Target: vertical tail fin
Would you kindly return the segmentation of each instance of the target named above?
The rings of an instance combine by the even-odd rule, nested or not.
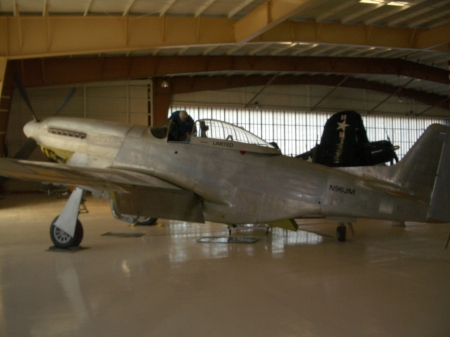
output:
[[[434,188],[431,198],[431,208],[428,215],[429,221],[441,221],[446,222],[450,221],[450,145],[450,128],[446,128],[446,130],[440,134],[443,143],[443,147],[436,178]]]
[[[429,203],[431,207],[428,216],[428,220],[441,221],[450,221],[450,187],[450,128],[443,125],[434,124],[429,127],[426,130],[401,161],[392,168],[391,175],[392,180],[411,191],[424,202]]]

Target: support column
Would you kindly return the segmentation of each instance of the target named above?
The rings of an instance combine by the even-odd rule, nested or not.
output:
[[[6,73],[7,58],[5,57],[0,57],[0,94],[2,91],[3,86],[5,71]]]
[[[168,116],[168,111],[170,106],[171,100],[171,87],[169,82],[169,87],[161,87],[162,80],[164,79],[158,78],[153,81],[154,86],[153,89],[153,112],[152,110],[153,117],[153,121],[154,125],[157,125],[163,123],[167,120]]]
[[[11,104],[13,91],[14,89],[12,77],[13,72],[10,65],[5,57],[0,57],[0,157],[6,157],[8,153],[5,153],[5,139]]]

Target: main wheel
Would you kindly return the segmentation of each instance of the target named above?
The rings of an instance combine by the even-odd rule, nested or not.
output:
[[[336,230],[336,232],[337,240],[341,242],[345,242],[346,240],[346,229],[345,225],[339,225]]]
[[[151,218],[145,218],[145,219],[141,221],[137,221],[136,225],[151,226],[156,225],[158,218],[153,218],[149,217]]]
[[[55,223],[59,217],[58,215],[53,221],[50,227],[50,233],[51,239],[53,243],[56,248],[61,248],[65,249],[71,247],[79,246],[83,238],[83,233],[84,235],[83,228],[81,222],[77,219],[75,230],[74,237],[71,236],[61,229],[56,226]]]

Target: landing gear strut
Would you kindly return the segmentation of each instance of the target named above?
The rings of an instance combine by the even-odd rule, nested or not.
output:
[[[79,209],[83,199],[83,190],[77,187],[72,193],[62,211],[60,215],[54,219],[50,227],[50,236],[53,243],[56,248],[61,248],[65,249],[71,247],[79,246],[83,237],[83,228],[81,223],[78,219]]]
[[[337,240],[341,242],[345,242],[346,240],[346,234],[347,230],[346,226],[344,222],[340,222],[338,228],[337,226],[336,232]],[[353,237],[354,233],[352,223],[347,223],[348,226],[351,231]]]
[[[344,223],[340,223],[336,230],[336,232],[337,240],[341,242],[345,242],[346,240],[346,227]]]

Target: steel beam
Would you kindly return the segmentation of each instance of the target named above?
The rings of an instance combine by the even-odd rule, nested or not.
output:
[[[294,22],[290,21],[282,23],[253,39],[252,42],[301,42],[334,44],[375,47],[383,47],[415,50],[434,49],[449,52],[450,48],[448,45],[450,38],[450,24],[430,30],[426,30],[406,28],[398,28],[378,26],[348,25],[335,23],[299,22]]]
[[[16,71],[20,73],[26,86],[33,87],[114,80],[158,77],[188,74],[225,73],[256,71],[262,73],[274,73],[278,72],[301,73],[309,72],[318,73],[363,74],[405,76],[448,85],[448,75],[447,70],[432,67],[401,59],[326,57],[234,56],[135,56],[133,57],[106,57],[33,59],[12,61]]]
[[[272,76],[270,80],[252,97],[245,105],[245,106],[243,107],[248,108],[251,103],[275,80],[279,75],[279,73],[276,73],[276,74]]]
[[[448,52],[450,51],[450,23],[443,26],[438,27],[430,30],[420,32],[417,37],[416,48],[419,49],[434,49],[440,47],[442,47],[438,49]]]
[[[19,17],[0,17],[0,56],[5,56],[9,59],[19,59],[70,55],[97,54],[112,52],[125,52],[177,46],[178,47],[234,43],[233,25],[236,20],[223,18],[202,18],[200,28],[198,18],[188,17],[130,17],[126,16],[104,17],[97,17],[93,16],[79,17],[50,16],[46,17],[28,16]]]
[[[243,1],[242,1],[234,8],[228,13],[227,17],[230,18],[234,16],[236,14],[241,10],[254,1],[255,0],[245,0]]]
[[[170,94],[186,93],[209,90],[220,90],[230,88],[234,88],[266,85],[267,81],[267,77],[263,76],[234,76],[208,77],[177,77],[171,78],[170,87]],[[396,86],[349,77],[342,75],[316,75],[312,76],[306,75],[295,76],[289,75],[278,75],[270,85],[319,85],[335,87],[339,85],[346,88],[371,90],[388,94],[395,94],[399,88]],[[439,107],[446,110],[450,110],[449,103],[444,96],[424,92],[412,89],[401,88],[402,97],[415,100],[422,103]]]
[[[274,27],[284,21],[291,18],[301,11],[310,6],[313,1],[309,0],[272,0],[265,3],[235,23],[235,36],[236,42],[241,43],[248,42],[264,32]],[[314,5],[318,5],[318,1],[314,1]],[[319,0],[319,4],[324,1]]]
[[[52,16],[23,16],[17,17],[0,17],[0,55],[9,59],[18,59],[72,55],[97,54],[112,52],[126,52],[149,50],[160,48],[205,46],[229,44],[234,44],[238,41],[246,41],[250,36],[257,35],[253,42],[273,43],[288,42],[331,44],[344,44],[350,46],[388,47],[412,50],[434,49],[449,52],[450,24],[430,30],[418,30],[407,28],[379,27],[374,26],[369,28],[363,25],[350,25],[330,23],[302,22],[285,22],[274,24],[277,20],[271,19],[269,24],[249,35],[244,39],[236,36],[245,34],[235,19],[220,18],[168,17],[131,17],[127,16],[99,17],[94,16],[78,17]]]
[[[195,17],[199,17],[202,13],[212,5],[216,0],[209,0],[205,1],[195,13]]]
[[[160,17],[165,16],[166,12],[174,5],[177,0],[169,0],[165,5],[161,11],[160,11],[159,15]]]
[[[324,96],[312,107],[311,106],[311,111],[313,111],[327,98],[338,88],[344,84],[350,76],[348,75],[343,79],[333,88]]]
[[[375,106],[369,110],[368,109],[367,113],[371,113],[373,111],[393,96],[401,93],[404,88],[414,80],[414,78],[411,78],[410,80],[401,86],[397,88],[394,92],[392,92],[384,99]]]
[[[177,86],[184,81],[177,78],[183,74],[191,77],[188,88],[191,92],[203,90],[216,90],[236,86],[265,85],[268,79],[264,76],[232,76],[234,72],[244,72],[257,71],[265,74],[283,72],[299,73],[310,72],[318,73],[371,74],[405,76],[447,84],[448,75],[446,70],[431,67],[400,59],[383,59],[324,57],[271,57],[229,56],[147,56],[143,57],[107,57],[34,59],[8,62],[15,71],[21,73],[25,86],[34,87],[102,81],[170,76],[178,75],[170,78],[170,92],[163,91],[155,83],[155,92],[162,97],[154,99],[157,105],[160,98],[162,106],[166,106],[170,100],[170,94],[179,92]],[[278,76],[272,84],[315,84],[337,86],[346,76]],[[395,92],[397,87],[356,79],[349,77],[342,86],[356,88],[364,88],[389,93]],[[443,99],[441,96],[404,88],[401,95],[428,104],[435,104]],[[224,73],[231,76],[210,76],[210,74]],[[443,102],[440,107],[448,110],[448,103]],[[198,79],[203,74],[212,81]],[[209,83],[204,87],[197,87],[199,83]],[[217,82],[221,83],[221,87],[215,88]],[[253,82],[245,82],[249,78],[253,78]],[[159,117],[155,115],[157,123]]]
[[[131,8],[134,4],[136,0],[132,0],[130,1],[129,1],[122,15],[123,16],[124,16],[128,15]]]

